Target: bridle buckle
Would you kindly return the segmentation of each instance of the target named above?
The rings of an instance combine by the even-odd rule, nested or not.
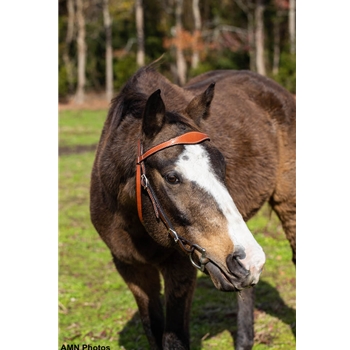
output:
[[[144,189],[147,189],[148,187],[148,179],[145,174],[142,174],[141,177],[141,184]]]
[[[180,240],[179,239],[177,232],[171,228],[168,229],[168,234],[173,238],[175,243],[176,243]]]

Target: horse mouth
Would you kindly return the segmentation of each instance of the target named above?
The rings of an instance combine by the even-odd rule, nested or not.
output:
[[[229,292],[236,291],[241,291],[244,287],[240,287],[240,283],[236,284],[232,281],[232,277],[227,274],[224,270],[211,261],[206,264],[205,271],[205,273],[209,274],[214,285],[218,290],[223,291]]]

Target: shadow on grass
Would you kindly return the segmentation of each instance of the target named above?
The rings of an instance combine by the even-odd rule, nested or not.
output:
[[[191,337],[191,350],[202,350],[202,343],[204,339],[212,338],[224,331],[228,331],[234,339],[237,329],[237,297],[236,293],[226,293],[218,292],[214,287],[210,279],[205,276],[200,276],[197,281],[197,286],[192,306],[190,327]],[[255,288],[255,308],[256,312],[263,312],[277,318],[290,327],[292,333],[296,338],[296,310],[285,304],[277,289],[273,287],[267,282],[260,280],[259,284]],[[119,341],[119,345],[129,350],[148,349],[148,344],[139,317],[139,313],[135,312],[134,316],[124,327],[120,334]],[[257,342],[271,345],[273,342],[267,325],[265,334],[260,333]]]
[[[89,145],[84,145],[64,146],[60,146],[59,149],[59,156],[76,154],[80,154],[90,152],[95,152],[97,148],[97,144],[93,144]]]

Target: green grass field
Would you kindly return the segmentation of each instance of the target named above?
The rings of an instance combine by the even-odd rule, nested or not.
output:
[[[62,111],[59,115],[59,139],[61,152],[59,159],[59,336],[58,345],[59,349],[68,344],[89,344],[93,347],[100,345],[100,349],[109,346],[111,350],[124,349],[131,350],[148,349],[148,344],[138,317],[137,307],[132,295],[115,269],[108,249],[101,240],[91,224],[89,216],[89,192],[90,174],[94,157],[94,146],[98,141],[107,112],[105,109],[100,111]],[[266,206],[247,223],[266,253],[267,261],[260,281],[256,287],[255,330],[255,350],[276,349],[295,349],[296,315],[295,268],[291,261],[291,251],[280,224],[275,215]],[[236,315],[237,309],[236,294],[218,292],[208,277],[198,272],[198,280],[191,315],[191,348],[195,350],[204,349],[233,349],[233,338],[236,328]]]

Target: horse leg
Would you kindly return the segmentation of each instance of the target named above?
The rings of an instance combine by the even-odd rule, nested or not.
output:
[[[272,196],[269,201],[269,203],[277,215],[281,222],[286,236],[289,241],[292,251],[292,260],[296,265],[296,195],[295,180],[293,181],[295,178],[295,167],[288,172],[283,173],[278,182],[275,190]]]
[[[114,256],[114,261],[116,268],[127,284],[133,294],[137,304],[144,330],[149,342],[151,349],[162,349],[162,340],[164,328],[164,319],[163,310],[160,299],[160,293],[161,289],[159,271],[151,265],[134,265],[123,263]]]
[[[171,260],[164,264],[161,269],[164,278],[165,286],[166,318],[165,328],[163,338],[163,349],[169,350],[172,349],[190,349],[190,337],[189,326],[191,305],[196,283],[196,270],[191,264],[188,258],[182,256],[177,252],[175,252]]]
[[[276,213],[280,220],[286,236],[289,241],[292,251],[293,257],[292,255],[292,260],[296,265],[296,214],[295,193],[294,196],[288,197],[284,200],[280,200],[274,195],[270,201],[271,206]]]
[[[249,288],[241,291],[237,296],[238,305],[237,324],[237,331],[235,339],[235,350],[251,350],[254,344],[254,311],[255,289],[253,288]]]

